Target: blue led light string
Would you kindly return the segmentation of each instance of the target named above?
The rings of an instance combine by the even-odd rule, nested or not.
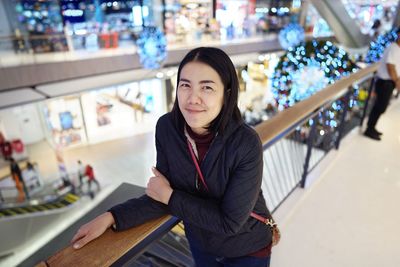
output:
[[[379,35],[375,40],[370,43],[370,45],[369,49],[365,58],[365,62],[367,63],[371,63],[378,62],[381,58],[383,54],[386,47],[390,45],[390,43],[391,43],[397,40],[397,36],[396,32],[399,28],[395,28],[385,34]]]
[[[329,41],[319,41],[313,40],[288,49],[285,54],[281,57],[272,78],[272,92],[279,110],[283,110],[293,105],[298,102],[306,99],[328,85],[333,83],[337,80],[354,72],[358,69],[355,63],[351,61],[347,53],[342,49],[337,47]],[[343,108],[343,100],[339,99],[332,104],[331,108],[325,110],[320,116],[318,120],[318,125],[324,129],[337,127],[337,122],[338,114]],[[353,99],[357,99],[358,90],[356,88],[349,104],[350,108],[358,103]]]

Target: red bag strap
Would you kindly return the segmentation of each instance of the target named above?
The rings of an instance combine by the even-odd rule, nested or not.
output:
[[[206,189],[208,191],[209,191],[203,175],[199,166],[198,161],[194,153],[192,145],[189,140],[188,138],[187,140],[188,146],[191,156],[196,168],[198,174],[202,183]],[[253,212],[251,212],[250,216],[263,223],[271,227],[273,227],[277,224],[271,219],[268,219],[264,217]]]
[[[207,191],[209,191],[203,175],[199,166],[197,159],[195,155],[191,144],[188,138],[187,141],[189,149],[191,156],[196,168],[198,174],[203,184]]]

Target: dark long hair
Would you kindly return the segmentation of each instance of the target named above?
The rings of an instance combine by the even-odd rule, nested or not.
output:
[[[223,105],[219,114],[210,124],[208,128],[210,132],[222,134],[229,121],[232,119],[240,123],[243,122],[238,106],[239,83],[236,71],[232,62],[228,55],[220,49],[211,47],[200,47],[190,51],[183,59],[179,65],[177,77],[177,93],[182,69],[187,64],[194,61],[201,62],[213,68],[218,74],[222,82],[224,87]],[[177,127],[182,128],[185,122],[184,118],[179,108],[178,99],[177,95],[176,96],[173,108],[171,112]]]

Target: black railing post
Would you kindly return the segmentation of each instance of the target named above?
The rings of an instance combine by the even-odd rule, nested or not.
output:
[[[338,135],[335,146],[336,149],[339,149],[341,138],[342,138],[345,126],[345,119],[349,108],[349,104],[350,96],[352,92],[352,87],[351,85],[348,89],[348,91],[346,92],[343,105],[344,105],[343,110],[343,112],[340,120],[340,124],[338,130]]]
[[[375,73],[377,72],[374,72],[372,77],[371,80],[370,85],[368,90],[368,94],[364,107],[361,119],[359,126],[362,127],[364,119],[365,119],[369,103],[373,89],[375,81]]]
[[[306,178],[308,174],[309,163],[311,155],[313,145],[314,137],[315,139],[319,113],[312,118],[313,124],[311,125],[311,129],[308,137],[307,146],[307,152],[305,160],[303,172],[301,182],[301,188],[305,188]]]

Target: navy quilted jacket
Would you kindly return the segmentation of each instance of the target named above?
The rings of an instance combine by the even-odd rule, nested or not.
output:
[[[154,200],[145,195],[137,199],[131,199],[110,209],[115,219],[117,231],[129,228],[166,214],[171,214],[183,220],[185,225],[186,236],[191,244],[196,244],[202,250],[224,257],[236,257],[250,254],[268,245],[271,241],[271,233],[267,227],[249,215],[252,211],[269,218],[270,216],[260,189],[261,185],[263,165],[262,152],[262,145],[256,132],[245,124],[239,124],[232,120],[222,134],[216,136],[213,141],[200,166],[208,187],[208,191],[203,188],[196,189],[196,168],[192,161],[185,136],[182,129],[178,129],[173,122],[171,113],[167,113],[158,120],[156,129],[157,168],[168,179],[174,191],[167,206]]]

